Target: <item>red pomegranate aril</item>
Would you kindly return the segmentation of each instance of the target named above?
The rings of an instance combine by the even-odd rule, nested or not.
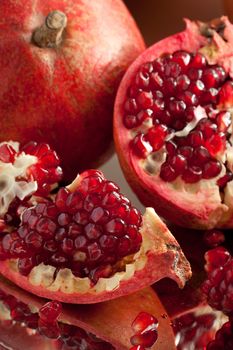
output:
[[[174,169],[167,163],[163,163],[161,167],[160,173],[160,177],[165,181],[167,182],[171,182],[175,180],[177,177],[177,175]]]
[[[146,350],[143,346],[139,345],[136,345],[132,347],[131,346],[130,350]]]
[[[35,263],[34,258],[30,257],[31,258],[23,258],[18,260],[18,267],[19,271],[22,275],[27,276],[35,265]]]
[[[210,120],[206,119],[202,119],[198,124],[198,128],[202,133],[204,138],[207,139],[209,138],[217,132],[217,125],[212,123]]]
[[[88,239],[89,238],[91,240],[95,240],[101,236],[102,232],[101,226],[96,225],[91,223],[90,223],[86,225],[84,229],[85,233]]]
[[[136,115],[126,115],[124,118],[124,123],[125,127],[129,129],[137,127],[139,125],[138,120]]]
[[[139,113],[139,110],[135,99],[133,98],[131,98],[127,100],[124,107],[125,109],[128,113],[133,115],[137,113],[138,111]]]
[[[179,96],[184,103],[185,103],[187,107],[191,106],[195,106],[198,105],[198,99],[196,95],[191,91],[186,90],[185,92],[184,92],[180,95]]]
[[[69,255],[70,253],[71,255],[74,249],[74,245],[73,240],[69,238],[65,238],[63,242],[62,243],[61,247],[64,253],[68,254]]]
[[[222,167],[221,163],[217,161],[213,160],[214,161],[210,161],[204,165],[203,170],[203,171],[202,175],[204,179],[210,179],[214,177],[215,177],[220,174]]]
[[[192,157],[193,153],[193,151],[194,151],[192,147],[188,146],[183,146],[178,149],[178,153],[183,156],[188,160]]]
[[[150,84],[153,88],[157,89],[161,89],[163,88],[163,84],[164,82],[162,78],[159,74],[158,72],[153,72],[150,77]]]
[[[229,127],[230,127],[231,123],[231,113],[228,111],[222,111],[217,114],[216,120],[219,132],[226,132]]]
[[[217,247],[210,250],[205,253],[205,257],[206,263],[205,268],[208,273],[219,267],[224,266],[231,258],[231,256],[229,252],[226,248],[219,246],[221,247]]]
[[[220,153],[223,153],[225,149],[225,145],[226,141],[225,140],[225,136],[220,134],[216,134],[211,137],[211,138],[206,140],[205,145],[205,146],[213,157]]]
[[[107,251],[115,249],[115,248],[117,241],[117,237],[116,237],[112,235],[102,235],[99,240],[100,245],[103,250],[107,250]]]
[[[164,73],[165,77],[171,77],[175,78],[178,77],[181,72],[181,67],[178,63],[171,61],[169,62],[165,65],[165,68]]]
[[[206,350],[223,350],[221,349],[227,350],[231,350],[233,347],[233,328],[232,321],[228,321],[218,330],[215,336],[215,339],[209,342],[207,346]]]
[[[144,331],[150,327],[150,329],[157,329],[158,327],[158,320],[152,315],[146,312],[142,311],[143,312],[140,312],[132,323],[131,327],[135,333],[140,333]]]
[[[39,319],[38,324],[38,332],[42,335],[48,338],[53,339],[58,339],[60,335],[60,330],[57,323],[52,324],[48,326],[49,325],[45,322]]]
[[[182,174],[184,170],[185,170],[187,166],[187,162],[185,157],[179,154],[172,157],[172,158],[169,163],[170,163],[176,174],[178,175]]]
[[[207,231],[206,231],[204,235],[203,239],[206,245],[207,245],[211,248],[214,248],[224,243],[225,241],[225,236],[223,232],[215,229]]]
[[[194,183],[198,182],[201,178],[202,176],[202,172],[200,168],[195,166],[190,166],[192,167],[188,167],[182,175],[182,179],[187,183]]]
[[[146,109],[151,108],[153,105],[153,96],[151,92],[150,92],[143,91],[139,93],[136,98],[137,106],[138,104],[139,108]]]
[[[233,180],[233,174],[229,172],[227,172],[226,175],[225,175],[222,177],[218,179],[217,184],[220,188],[221,189],[225,187],[229,181]]]
[[[201,131],[195,130],[197,131],[192,131],[188,136],[189,141],[191,146],[195,147],[200,146],[202,146],[203,142],[203,135]]]
[[[165,142],[165,138],[167,135],[167,127],[163,125],[158,125],[160,126],[155,126],[149,129],[147,134],[145,135],[145,139],[149,142],[153,149],[153,151],[157,151],[158,150],[163,146]]]
[[[133,149],[136,155],[143,158],[146,158],[147,155],[152,152],[153,149],[149,142],[148,143],[145,139],[145,136],[142,134],[138,134],[133,141]]]
[[[197,69],[201,68],[205,68],[207,64],[207,62],[205,56],[198,52],[199,53],[195,53],[195,54],[192,58],[190,66],[192,66],[192,67]]]
[[[203,93],[200,98],[202,103],[204,104],[213,103],[211,104],[217,103],[218,94],[218,90],[214,88],[210,88],[210,89],[204,92]]]
[[[69,214],[65,213],[61,213],[57,218],[58,224],[61,226],[65,226],[69,224],[71,219]]]
[[[155,115],[155,116],[160,115],[163,113],[165,106],[165,104],[163,100],[159,98],[158,98],[154,100],[153,103],[152,107],[151,108]]]
[[[144,348],[148,348],[152,347],[155,342],[156,342],[158,338],[158,334],[156,331],[152,330],[153,331],[148,331],[144,333],[137,334],[132,336],[130,339],[131,344],[135,346],[140,345],[144,347]]]
[[[189,68],[187,72],[187,74],[190,80],[193,81],[201,79],[203,72],[201,69]]]
[[[198,97],[201,95],[205,88],[205,87],[204,83],[200,80],[195,80],[197,81],[192,82],[189,88],[189,90],[193,93]]]
[[[0,161],[4,162],[5,163],[14,163],[15,158],[16,154],[16,152],[13,147],[6,143],[4,143],[0,145]]]
[[[128,213],[126,220],[127,224],[132,225],[140,226],[142,222],[142,218],[140,212],[135,208],[131,208]]]
[[[202,79],[207,89],[211,88],[216,87],[218,86],[219,78],[218,74],[214,68],[208,68],[204,70],[202,77]]]
[[[187,90],[190,84],[190,80],[187,75],[180,75],[177,79],[176,81],[177,85],[177,90],[179,91],[183,91]]]
[[[105,226],[106,231],[112,234],[118,235],[122,235],[124,234],[124,230],[125,224],[123,220],[116,218],[118,219],[113,219],[108,222]]]
[[[170,156],[174,156],[176,154],[177,150],[177,146],[173,141],[169,141],[167,142],[166,143],[166,148],[167,152],[169,155]]]
[[[32,231],[31,233],[25,236],[25,242],[27,245],[29,249],[33,249],[36,250],[41,248],[43,241],[42,236],[36,232],[34,232]]]
[[[218,96],[218,103],[220,108],[223,109],[231,108],[233,104],[233,83],[232,81],[228,81],[220,88]]]
[[[60,302],[56,301],[51,301],[47,303],[39,310],[39,315],[40,319],[44,321],[46,323],[53,323],[57,320],[60,315],[62,310],[62,306]]]
[[[75,248],[78,249],[85,248],[87,243],[87,240],[85,236],[83,235],[79,235],[75,240]]]
[[[206,148],[202,146],[195,148],[193,152],[192,159],[190,161],[192,165],[200,166],[201,167],[206,164],[207,161],[211,158],[210,154]]]
[[[191,55],[188,52],[184,51],[176,51],[173,55],[173,61],[177,62],[181,67],[182,71],[183,70],[189,65],[191,59]]]
[[[176,82],[175,78],[170,77],[168,78],[164,81],[163,90],[164,91],[165,91],[167,95],[171,95],[172,96],[177,86],[177,80]]]
[[[168,108],[171,113],[171,114],[180,115],[183,113],[184,113],[185,109],[186,109],[186,105],[184,101],[174,100],[176,99],[170,99],[168,103]]]
[[[149,83],[150,81],[148,72],[139,71],[136,76],[135,80],[135,84],[140,88],[145,89],[149,86]]]

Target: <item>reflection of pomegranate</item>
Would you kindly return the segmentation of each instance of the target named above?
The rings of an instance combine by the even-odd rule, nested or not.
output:
[[[1,78],[0,101],[1,125],[0,140],[14,139],[24,143],[33,140],[40,142],[48,142],[58,153],[61,157],[66,177],[71,178],[76,175],[78,169],[82,169],[92,162],[96,162],[101,154],[105,151],[111,140],[112,118],[113,101],[116,89],[124,71],[132,61],[144,48],[144,44],[140,34],[132,18],[121,0],[106,1],[66,0],[44,1],[25,0],[17,2],[13,0],[1,0],[0,5],[0,12],[5,14],[1,19],[0,62]]]
[[[147,50],[132,64],[121,83],[116,100],[114,124],[116,147],[122,167],[129,182],[144,204],[152,206],[164,217],[180,225],[188,227],[210,228],[217,226],[233,227],[233,205],[232,196],[233,182],[232,137],[233,71],[232,67],[233,57],[232,45],[233,29],[227,18],[223,17],[208,24],[186,21],[187,29],[183,32],[164,39]]]
[[[158,338],[156,343],[151,348],[151,350],[175,350],[174,336],[170,322],[169,317],[164,318],[163,315],[167,313],[154,292],[151,288],[145,289],[131,295],[127,296],[103,303],[99,303],[94,305],[62,305],[62,311],[60,303],[52,301],[44,305],[45,301],[26,292],[0,278],[0,301],[1,313],[0,318],[5,319],[12,320],[17,323],[44,334],[50,337],[59,338],[54,344],[58,344],[58,349],[70,349],[69,346],[73,349],[80,349],[80,342],[84,342],[82,349],[86,349],[85,344],[87,343],[87,349],[97,350],[104,349],[128,350],[130,347],[130,340],[136,333],[141,332],[144,327],[151,327],[147,331],[150,333],[155,327],[158,332]],[[152,318],[152,323],[145,320],[145,314]],[[42,320],[45,323],[43,329],[40,329],[39,324]],[[155,319],[152,314],[158,318],[158,325]],[[57,328],[54,328],[56,322]],[[54,331],[58,332],[56,335]]]
[[[127,294],[149,285],[164,277],[171,277],[182,287],[190,275],[190,267],[178,244],[165,225],[155,213],[152,208],[148,208],[143,218],[137,209],[133,207],[128,199],[120,193],[118,186],[112,182],[107,180],[101,172],[96,170],[89,170],[78,176],[71,185],[66,188],[61,188],[54,198],[45,199],[24,210],[21,216],[21,224],[3,232],[0,238],[0,272],[8,278],[24,289],[41,296],[65,302],[80,303],[92,303]]]

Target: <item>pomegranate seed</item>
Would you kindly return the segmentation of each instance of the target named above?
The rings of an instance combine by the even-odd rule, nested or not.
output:
[[[137,121],[138,125],[141,125],[142,124],[144,120],[151,118],[153,113],[152,110],[148,109],[140,111],[137,115]]]
[[[156,89],[161,89],[163,86],[163,80],[159,74],[158,72],[153,72],[151,75],[150,79],[150,83],[153,88]]]
[[[185,170],[185,171],[182,176],[182,179],[187,183],[193,183],[197,182],[201,179],[202,173],[201,169],[198,167],[192,166]]]
[[[156,341],[158,337],[158,336],[157,332],[153,331],[147,331],[147,332],[139,334],[137,334],[131,337],[130,340],[131,344],[135,346],[140,345],[146,348],[150,347],[154,346],[153,345]]]
[[[233,180],[233,174],[229,172],[227,172],[226,175],[225,175],[222,177],[218,179],[217,184],[220,188],[221,189],[225,187],[229,181]]]
[[[206,264],[205,268],[208,273],[219,267],[224,265],[229,261],[230,261],[231,256],[228,250],[223,247],[217,247],[215,248],[210,250],[205,253],[205,256]]]
[[[223,112],[218,113],[216,119],[219,133],[220,132],[226,132],[229,127],[231,124],[231,116],[230,112],[226,111],[221,111]]]
[[[197,69],[200,68],[205,68],[207,64],[207,62],[205,56],[204,56],[200,53],[196,53],[192,59],[191,64],[191,66]]]
[[[56,301],[51,301],[47,303],[39,310],[39,315],[40,319],[44,321],[46,323],[53,323],[57,320],[60,315],[62,310],[62,306],[60,302]]]
[[[125,109],[128,113],[133,115],[134,114],[138,112],[139,111],[138,108],[137,104],[135,99],[131,98],[127,100],[124,107]]]
[[[190,145],[194,147],[201,146],[203,143],[203,135],[201,131],[193,131],[188,135],[189,139]]]
[[[124,124],[126,128],[131,129],[138,126],[138,123],[137,116],[133,115],[126,115],[124,118]]]
[[[184,51],[176,51],[173,55],[173,61],[177,62],[180,66],[181,66],[182,70],[188,66],[190,62],[191,58],[191,56],[188,52]]]
[[[138,107],[143,109],[147,109],[153,106],[153,96],[151,92],[149,92],[143,91],[139,93],[136,99]]]
[[[163,100],[161,99],[158,99],[154,100],[152,107],[152,109],[155,115],[160,115],[164,110],[165,105]]]
[[[205,243],[211,248],[217,247],[218,246],[225,242],[225,236],[223,232],[214,229],[212,230],[206,231],[203,238]]]
[[[140,312],[137,316],[133,322],[131,326],[134,332],[136,333],[140,333],[144,331],[149,328],[152,329],[152,328],[156,330],[158,327],[158,320],[152,315],[146,312]]]
[[[214,134],[210,139],[205,142],[205,145],[208,150],[212,156],[215,156],[220,153],[223,153],[225,149],[225,140],[223,136],[219,134]]]
[[[167,127],[163,125],[158,125],[160,126],[155,126],[149,129],[148,133],[145,135],[145,139],[149,142],[153,149],[153,151],[157,151],[158,150],[163,146],[165,142],[165,138],[167,135]]]
[[[140,134],[136,136],[133,142],[133,149],[136,154],[137,155],[141,158],[146,158],[147,155],[152,152],[153,149],[149,142],[148,143],[145,139],[145,136],[142,134]]]
[[[0,146],[0,161],[4,162],[5,163],[14,163],[15,158],[16,154],[16,152],[12,146],[11,146],[7,143],[1,143]]]
[[[197,80],[191,83],[190,88],[189,88],[191,92],[195,94],[195,95],[199,97],[201,95],[205,88],[205,86],[201,80]]]
[[[207,89],[215,87],[218,85],[218,81],[219,79],[218,74],[215,69],[211,68],[207,68],[203,73],[202,79]]]
[[[186,109],[186,105],[184,101],[174,100],[175,99],[170,99],[170,101],[168,103],[168,108],[171,114],[179,115],[183,113],[184,113],[185,109]]]
[[[179,154],[177,155],[175,155],[170,161],[170,163],[176,174],[178,175],[182,174],[185,169],[186,169],[187,163],[186,158],[183,156]]]
[[[221,163],[217,161],[213,160],[214,161],[208,161],[210,162],[206,163],[203,169],[203,173],[202,175],[204,179],[209,179],[215,177],[220,174],[222,167]]]
[[[169,164],[165,163],[163,164],[162,164],[160,172],[160,176],[163,180],[167,182],[171,182],[175,180],[177,176],[176,172],[175,171]]]
[[[191,160],[191,164],[197,166],[202,167],[209,161],[210,157],[210,155],[208,151],[205,147],[201,146],[199,147],[194,149],[193,155]]]
[[[178,91],[182,91],[187,90],[190,84],[190,80],[187,75],[180,75],[177,79],[177,89]]]
[[[201,79],[203,72],[201,69],[197,69],[191,68],[187,71],[187,74],[191,81],[193,81]]]
[[[135,83],[138,87],[144,89],[142,88],[147,88],[149,85],[150,80],[148,72],[139,71],[136,76],[135,81]]]

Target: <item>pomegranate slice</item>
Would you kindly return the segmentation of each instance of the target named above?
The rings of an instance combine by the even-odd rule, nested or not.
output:
[[[155,208],[160,215],[177,224],[187,227],[200,228],[233,227],[233,207],[232,202],[233,180],[232,135],[233,78],[232,59],[233,26],[225,16],[207,24],[186,20],[187,30],[160,41],[145,51],[130,67],[120,85],[116,99],[114,117],[114,132],[117,151],[122,168],[129,183],[144,204]]]
[[[55,187],[56,183],[60,181],[62,177],[62,171],[59,165],[60,161],[55,151],[51,149],[49,145],[45,144],[39,144],[35,142],[31,142],[23,146],[22,146],[17,142],[10,141],[0,143],[0,205],[0,217],[2,218],[8,211],[10,205],[16,200],[20,200],[19,202],[32,195],[45,196],[49,194],[51,190]]]
[[[117,185],[107,180],[101,172],[96,170],[89,170],[77,177],[71,185],[66,188],[61,188],[53,199],[45,201],[23,211],[21,224],[18,228],[10,232],[5,231],[0,238],[0,273],[24,289],[43,297],[69,303],[93,303],[114,298],[131,293],[151,284],[164,277],[169,277],[173,279],[182,287],[190,276],[191,272],[190,267],[178,244],[165,225],[156,214],[152,208],[148,208],[143,218],[138,210],[132,206],[129,200],[121,194]]]
[[[58,318],[58,323],[62,334],[66,333],[66,336],[60,337],[58,343],[61,345],[72,341],[72,337],[77,339],[82,337],[90,340],[90,334],[92,334],[93,348],[98,337],[102,347],[96,349],[105,349],[104,343],[107,349],[126,350],[130,349],[130,338],[137,332],[139,327],[148,326],[143,315],[148,314],[154,321],[156,315],[158,322],[154,325],[157,327],[158,337],[157,342],[150,348],[154,350],[158,349],[163,350],[175,350],[174,336],[169,318],[165,310],[159,300],[155,292],[150,287],[128,296],[122,297],[117,299],[93,305],[63,305],[61,313]],[[24,323],[27,327],[37,330],[38,322],[38,314],[39,310],[45,309],[46,305],[50,307],[55,302],[50,302],[43,306],[45,301],[24,291],[2,278],[0,278],[0,302],[1,310],[6,310],[1,312],[0,319],[12,319],[12,315],[16,323]],[[29,319],[34,317],[36,321],[34,324],[29,323]],[[16,317],[22,310],[21,319]]]

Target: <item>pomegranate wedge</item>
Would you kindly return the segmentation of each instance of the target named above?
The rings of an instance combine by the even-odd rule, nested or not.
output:
[[[69,187],[60,189],[54,198],[49,198],[39,202],[32,207],[25,209],[21,215],[21,222],[19,226],[2,233],[0,241],[0,273],[13,282],[24,289],[40,296],[68,303],[94,303],[114,298],[137,291],[165,277],[173,278],[182,288],[191,274],[190,266],[177,242],[152,208],[147,208],[143,217],[127,198],[121,194],[118,186],[112,182],[107,180],[101,172],[96,170],[89,170],[79,175]]]
[[[150,316],[153,320],[155,316],[158,321],[158,339],[151,348],[153,350],[171,350],[175,349],[174,337],[169,318],[165,310],[159,300],[155,292],[151,288],[147,288],[131,295],[103,303],[92,305],[79,306],[63,305],[62,311],[57,319],[60,333],[56,345],[71,344],[72,340],[84,339],[95,349],[99,350],[103,349],[110,350],[128,350],[130,347],[130,340],[138,330],[146,325],[145,315]],[[1,313],[1,319],[7,319],[34,329],[38,332],[38,324],[42,313],[48,306],[52,307],[54,302],[50,302],[44,305],[45,301],[42,299],[31,295],[12,284],[1,278],[0,281],[0,302],[1,308],[6,311]],[[61,336],[66,331],[66,336]],[[34,323],[30,322],[34,318]],[[52,310],[50,308],[50,316]]]
[[[115,104],[114,129],[116,148],[122,168],[129,183],[144,204],[153,207],[165,218],[179,225],[196,228],[233,227],[233,162],[232,151],[233,147],[232,124],[233,89],[233,26],[226,17],[206,23],[186,21],[186,30],[165,39],[148,48],[130,67],[124,77],[119,88]]]

